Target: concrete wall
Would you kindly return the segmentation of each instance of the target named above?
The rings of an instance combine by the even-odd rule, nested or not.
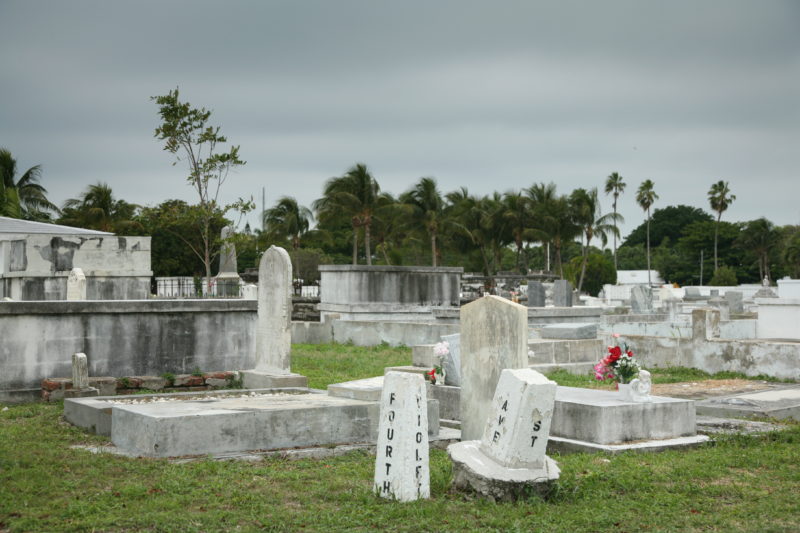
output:
[[[150,292],[150,278],[152,274],[150,260],[150,237],[85,236],[46,234],[4,235],[0,243],[0,297],[8,296],[17,301],[44,300],[64,300],[66,296],[66,282],[71,268],[82,268],[87,280],[87,298],[94,300],[138,299],[147,297]]]
[[[319,309],[324,317],[335,312],[344,320],[398,320],[402,321],[433,320],[432,311],[436,309],[458,308],[460,304],[460,279],[463,269],[447,267],[413,267],[342,265],[320,265],[319,269],[321,277]]]
[[[755,300],[758,306],[757,339],[783,339],[800,340],[800,299],[766,298]]]
[[[800,342],[776,342],[761,340],[732,340],[720,338],[719,311],[707,309],[697,309],[692,312],[692,333],[690,337],[667,337],[623,334],[619,341],[626,341],[645,367],[683,366],[696,368],[712,373],[723,371],[741,372],[750,376],[764,374],[785,379],[797,379],[800,375]],[[608,332],[601,335],[606,344],[610,345],[616,342]]]
[[[203,371],[248,369],[253,367],[256,302],[248,300],[188,300],[170,301],[144,300],[140,301],[116,301],[0,302],[0,399],[39,392],[41,380],[47,377],[67,377],[71,375],[71,357],[74,352],[87,353],[91,376],[159,375],[165,372],[188,373],[198,368]]]

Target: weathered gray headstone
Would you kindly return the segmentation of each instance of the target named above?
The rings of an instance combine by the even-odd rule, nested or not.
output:
[[[561,472],[555,462],[546,455],[546,451],[555,400],[556,384],[531,368],[514,370],[508,369],[502,371],[490,408],[490,415],[480,441],[464,441],[448,446],[448,452],[454,463],[454,485],[458,488],[471,488],[482,495],[499,500],[512,500],[523,494],[530,488],[546,491],[550,482],[557,480]]]
[[[481,437],[489,412],[489,406],[502,370],[524,368],[528,366],[527,342],[528,338],[527,323],[527,308],[496,296],[485,296],[462,307],[460,312],[461,332],[461,396],[462,440],[473,440]]]
[[[388,372],[384,378],[376,453],[374,484],[375,490],[380,496],[405,502],[430,497],[430,480],[426,385],[421,375],[404,372]]]
[[[544,285],[540,282],[536,281],[529,281],[528,284],[527,294],[528,300],[528,307],[545,307],[546,298]]]
[[[730,320],[730,306],[728,300],[719,296],[715,296],[708,300],[708,304],[714,308],[719,309],[720,313],[720,320],[726,321]]]
[[[739,314],[744,312],[743,301],[743,293],[739,291],[728,291],[725,293],[725,297],[728,301],[731,313]]]
[[[710,297],[712,298],[719,297],[719,290],[717,289],[711,289],[710,292]]]
[[[236,250],[231,238],[234,234],[234,230],[233,226],[226,226],[221,231],[221,238],[222,242],[221,246],[219,262],[219,271],[215,279],[218,296],[240,296],[240,276],[238,275]]]
[[[445,372],[445,384],[453,386],[461,386],[461,369],[460,342],[461,335],[457,334],[446,335],[441,337],[442,341],[446,341],[449,345],[449,354],[442,359],[441,364]]]
[[[72,301],[79,301],[87,299],[87,294],[86,279],[83,270],[80,268],[73,268],[70,272],[67,281],[66,299]]]
[[[222,241],[220,253],[219,268],[219,274],[227,273],[228,274],[236,274],[238,276],[236,251],[235,246],[230,240],[234,232],[233,227],[231,226],[227,226],[221,229],[221,239]]]
[[[573,288],[570,282],[566,280],[556,280],[553,285],[553,302],[555,307],[572,307],[573,303]]]
[[[306,386],[307,381],[305,377],[291,373],[290,361],[291,341],[292,285],[291,281],[292,267],[288,253],[283,248],[272,246],[263,254],[260,262],[259,271],[258,302],[255,351],[255,366],[254,371],[246,370],[242,372],[245,388],[252,388]]]
[[[653,310],[652,292],[649,287],[642,285],[636,285],[631,290],[631,314],[651,314]]]

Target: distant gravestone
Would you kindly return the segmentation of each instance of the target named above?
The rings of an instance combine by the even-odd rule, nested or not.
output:
[[[527,294],[528,298],[528,307],[545,307],[546,297],[544,285],[540,282],[536,281],[529,281]]]
[[[527,342],[528,338],[527,323],[527,308],[496,296],[485,296],[462,307],[460,315],[461,329],[461,397],[462,439],[470,441],[481,437],[489,412],[489,406],[502,370],[524,368],[528,366]]]
[[[448,342],[449,346],[449,354],[442,359],[441,364],[445,372],[445,384],[453,386],[461,387],[461,348],[460,344],[461,334],[454,334],[441,336],[442,341]]]
[[[480,441],[464,441],[448,446],[448,452],[454,464],[454,487],[459,488],[470,488],[487,497],[497,500],[512,500],[529,492],[531,488],[540,492],[547,492],[550,483],[559,478],[560,471],[555,462],[545,455],[555,402],[556,383],[530,368],[514,370],[507,369],[502,372],[490,406],[490,414]]]
[[[226,226],[221,231],[221,244],[219,264],[219,271],[216,277],[217,296],[221,296],[236,297],[240,296],[239,289],[241,277],[238,275],[237,264],[237,259],[235,246],[231,240],[234,233],[234,226]]]
[[[642,285],[635,285],[631,291],[631,314],[651,314],[653,310],[652,292],[649,287]]]
[[[720,313],[720,320],[726,321],[730,320],[730,307],[729,303],[727,299],[716,296],[708,300],[708,304],[714,308],[719,309]]]
[[[404,372],[389,372],[385,375],[381,400],[375,468],[374,485],[376,493],[382,497],[405,502],[430,497],[430,479],[426,388],[424,380],[421,375]]]
[[[719,290],[717,289],[711,289],[710,292],[710,297],[712,298],[719,297]]]
[[[97,396],[99,395],[99,390],[89,385],[88,362],[86,355],[83,353],[74,353],[72,357],[72,388],[64,391],[64,398],[75,398]]]
[[[72,380],[74,389],[84,389],[89,387],[88,363],[86,355],[83,353],[75,353],[72,357]]]
[[[242,371],[244,387],[249,388],[292,387],[307,387],[307,379],[299,374],[291,374],[290,361],[291,341],[292,285],[291,281],[292,267],[288,253],[283,248],[272,246],[262,255],[259,268],[258,306],[257,315],[255,351],[255,369]]]
[[[242,299],[247,300],[257,300],[258,290],[257,285],[253,284],[245,284],[242,290]]]
[[[573,289],[570,282],[566,280],[556,280],[553,285],[553,301],[555,307],[572,307],[573,303]]]
[[[79,301],[87,299],[87,294],[86,279],[82,269],[80,268],[73,268],[70,272],[67,281],[66,299],[72,301]]]
[[[728,301],[731,314],[732,313],[739,314],[744,312],[743,301],[743,293],[739,291],[727,291],[725,294],[725,299]]]

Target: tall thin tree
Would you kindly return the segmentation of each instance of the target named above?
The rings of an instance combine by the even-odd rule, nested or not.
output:
[[[615,271],[617,268],[617,236],[619,233],[617,226],[617,202],[618,198],[624,191],[626,184],[621,176],[616,172],[612,172],[607,178],[605,184],[605,194],[613,194],[613,200],[614,226],[616,230],[613,234],[613,254]]]
[[[652,283],[651,277],[650,236],[650,219],[651,221],[650,209],[654,202],[659,198],[654,189],[654,184],[652,180],[648,179],[642,182],[636,194],[636,200],[639,205],[647,214],[647,227],[646,236],[647,255],[648,285],[649,288]]]
[[[737,197],[731,194],[728,182],[721,180],[712,185],[708,193],[708,199],[711,207],[717,214],[717,222],[715,227],[714,250],[714,267],[715,273],[718,268],[718,240],[719,226],[722,214]]]
[[[432,266],[436,267],[438,257],[440,253],[437,241],[444,223],[444,201],[437,187],[436,180],[431,177],[422,177],[418,183],[400,197],[400,201],[410,207],[411,220],[417,225],[424,227],[430,240],[432,259]]]

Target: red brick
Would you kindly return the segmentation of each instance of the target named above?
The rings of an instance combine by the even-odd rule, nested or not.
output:
[[[65,385],[68,380],[64,378],[47,378],[41,381],[41,388],[47,391],[52,391],[60,389],[66,388]],[[71,387],[71,381],[70,383],[70,389]]]

